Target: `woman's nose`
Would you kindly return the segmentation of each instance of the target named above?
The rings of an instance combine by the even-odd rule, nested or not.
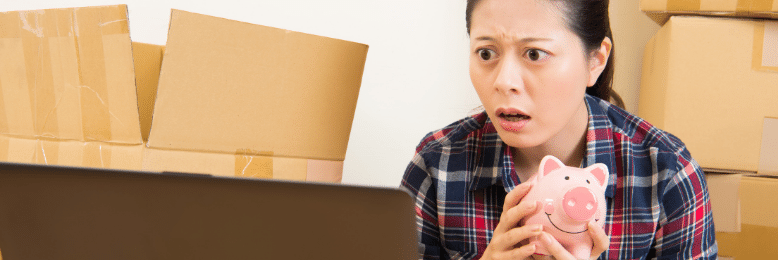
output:
[[[521,69],[519,63],[516,59],[504,58],[500,63],[498,69],[498,74],[495,80],[494,85],[497,90],[507,95],[515,95],[523,92],[523,81],[521,75]]]

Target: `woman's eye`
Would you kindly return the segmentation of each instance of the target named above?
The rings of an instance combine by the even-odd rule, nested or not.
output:
[[[492,59],[496,56],[496,52],[492,50],[488,49],[480,49],[476,51],[478,55],[482,60],[487,61]]]
[[[547,57],[548,55],[549,54],[544,51],[536,49],[531,49],[526,52],[527,59],[528,58],[532,61],[538,61],[543,59]]]

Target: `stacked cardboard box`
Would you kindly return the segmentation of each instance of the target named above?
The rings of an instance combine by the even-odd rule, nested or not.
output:
[[[778,0],[640,0],[640,9],[661,26],[668,21],[669,17],[681,15],[716,16],[735,17],[744,17],[774,19],[778,19]]]
[[[778,91],[778,20],[755,19],[759,17],[778,17],[778,1],[753,0],[749,1],[705,1],[641,0],[641,9],[663,26],[646,46],[642,73],[639,115],[655,125],[676,135],[686,144],[693,156],[706,172],[721,256],[737,259],[760,259],[776,252],[739,250],[750,241],[774,241],[778,234],[778,216],[763,213],[770,209],[775,210],[778,206],[762,198],[770,195],[769,190],[778,188],[778,182],[769,176],[778,173]]]
[[[16,162],[29,162],[124,169],[141,169],[143,145],[139,123],[131,41],[129,35],[126,7],[119,6],[104,7],[31,11],[0,13],[0,22],[3,26],[0,35],[0,85],[2,89],[0,111],[0,159]]]
[[[169,171],[306,181],[339,182],[368,47],[361,44],[176,10],[172,11],[168,40],[166,47],[130,42],[126,5],[11,12],[0,13],[0,119],[0,161],[155,171]]]

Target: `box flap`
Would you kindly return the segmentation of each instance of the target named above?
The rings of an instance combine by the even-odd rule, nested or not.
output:
[[[4,25],[0,30],[0,89],[0,134],[24,138],[110,142],[132,144],[141,144],[132,57],[127,17],[127,9],[125,5],[110,6],[22,11],[0,13],[0,24]]]
[[[138,106],[140,120],[141,134],[144,141],[148,141],[151,126],[154,104],[156,97],[162,59],[163,59],[164,46],[137,42],[133,42],[133,52],[137,90]]]
[[[177,10],[173,10],[164,61],[162,65],[152,127],[148,145],[160,149],[223,152],[333,160],[344,159],[362,76],[368,45],[235,21]]]

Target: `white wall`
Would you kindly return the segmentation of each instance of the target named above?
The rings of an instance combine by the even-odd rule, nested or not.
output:
[[[29,0],[25,1],[3,1],[0,11],[23,10],[115,4],[127,4],[129,9],[130,29],[133,41],[160,44],[165,44],[171,8],[358,42],[370,45],[359,98],[346,157],[343,183],[377,186],[397,186],[418,142],[429,131],[440,128],[465,116],[480,103],[470,83],[467,66],[468,44],[464,19],[465,0],[230,0],[208,1],[160,0]],[[623,4],[619,1],[611,1],[618,12],[611,11],[614,23],[623,22],[623,26],[614,25],[616,44],[620,56],[631,60],[623,71],[617,66],[618,73],[625,74],[624,85],[618,90],[625,93],[630,111],[636,111],[637,92],[640,60],[644,44],[657,28],[651,28],[635,4]],[[621,34],[627,35],[631,40],[620,41]],[[617,74],[616,85],[620,82]]]

